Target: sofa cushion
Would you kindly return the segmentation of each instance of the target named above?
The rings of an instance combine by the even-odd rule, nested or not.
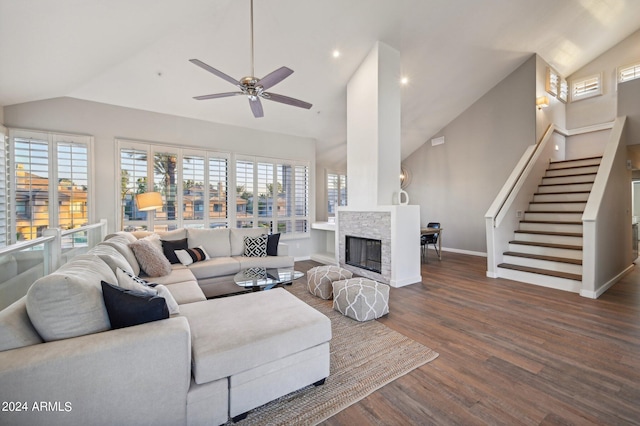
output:
[[[213,257],[210,259],[202,262],[198,262],[188,266],[188,268],[198,280],[207,278],[231,275],[240,271],[240,265],[238,261],[230,257]]]
[[[200,384],[236,374],[321,344],[331,339],[331,324],[329,319],[324,315],[283,289],[278,288],[266,291],[244,294],[227,298],[210,300],[181,306],[181,314],[188,319],[192,335],[192,370],[195,381]],[[242,312],[245,321],[239,320],[238,312]]]
[[[140,275],[140,267],[134,253],[128,245],[129,241],[124,237],[120,236],[116,236],[99,244],[107,245],[116,249],[127,261],[131,267],[133,275]]]
[[[104,240],[108,240],[115,237],[123,237],[129,242],[133,242],[139,239],[130,232],[122,231],[118,231],[118,232],[111,234],[107,235]]]
[[[277,256],[255,257],[236,256],[232,258],[238,262],[239,262],[239,267],[241,270],[244,269],[256,267],[273,268],[294,267],[294,258],[290,256]]]
[[[168,318],[169,312],[165,299],[157,295],[153,295],[125,289],[121,287],[102,281],[101,284],[104,301],[111,325],[113,329],[128,327]]]
[[[171,264],[176,264],[180,263],[180,261],[174,252],[178,250],[183,250],[188,248],[188,242],[187,238],[177,240],[162,240],[162,247],[164,255],[168,259]]]
[[[179,229],[168,231],[160,231],[156,232],[160,237],[162,240],[166,241],[170,241],[179,240],[187,238],[187,229],[185,228],[179,228]]]
[[[132,274],[133,274],[133,268],[121,253],[116,249],[112,246],[104,243],[100,243],[90,250],[89,250],[87,254],[93,254],[99,257],[116,273],[117,268],[119,268]]]
[[[0,352],[21,347],[42,343],[43,341],[33,326],[29,318],[26,307],[26,295],[0,312]]]
[[[97,255],[87,255],[75,256],[72,261],[61,266],[58,270],[35,281],[27,292],[26,301],[27,312],[34,327],[43,340],[50,341],[80,336],[110,329],[110,323],[104,304],[101,289],[101,281],[116,282],[116,277],[112,270]]]
[[[159,277],[148,278],[149,282],[157,284],[169,285],[175,283],[187,281],[195,281],[196,279],[193,273],[189,269],[185,268],[178,269],[172,269],[171,273],[167,276]]]
[[[267,240],[268,238],[266,234],[255,237],[244,236],[244,241],[245,247],[243,255],[249,257],[267,257]]]
[[[205,294],[199,285],[195,280],[176,283],[168,284],[165,286],[169,291],[177,303],[180,305],[202,301],[206,300]]]
[[[160,246],[155,243],[151,240],[146,239],[142,239],[129,244],[142,270],[150,277],[155,277],[168,275],[171,271],[171,265],[162,252]]]
[[[267,233],[266,229],[262,228],[231,228],[230,231],[230,240],[231,256],[238,256],[243,255],[245,247],[244,237],[257,237]]]
[[[204,229],[188,228],[187,231],[188,244],[189,248],[202,246],[210,257],[226,257],[230,256],[230,242],[229,240],[230,230],[226,228],[210,229]]]

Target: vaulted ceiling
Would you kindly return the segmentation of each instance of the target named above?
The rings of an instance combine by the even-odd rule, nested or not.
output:
[[[196,102],[193,96],[234,90],[233,86],[188,62],[195,57],[238,79],[251,73],[249,0],[0,0],[0,105],[6,106],[30,101],[65,96],[251,128],[316,138],[318,161],[324,164],[343,163],[346,151],[346,83],[378,39],[401,51],[402,73],[410,81],[402,90],[402,157],[406,157],[535,52],[566,77],[640,28],[640,0],[254,0],[255,70],[258,78],[285,64],[296,72],[270,91],[308,101],[314,106],[309,110],[263,101],[265,118],[254,119],[245,96]],[[331,54],[336,48],[341,52],[337,59]]]

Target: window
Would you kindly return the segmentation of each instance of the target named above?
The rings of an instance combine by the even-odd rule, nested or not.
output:
[[[333,172],[327,172],[327,181],[326,185],[327,191],[327,207],[328,217],[335,217],[337,206],[347,206],[347,200],[346,175]]]
[[[640,62],[634,64],[621,67],[619,67],[617,73],[618,77],[617,82],[624,82],[640,78]]]
[[[266,227],[271,232],[279,232],[284,234],[303,233],[308,233],[309,223],[309,169],[308,165],[294,162],[285,162],[262,159],[254,161],[242,159],[236,161],[236,183],[238,190],[238,200],[237,227]],[[246,200],[246,210],[240,202]]]
[[[571,101],[576,101],[603,94],[602,93],[602,74],[597,74],[588,77],[579,79],[572,82],[571,97]]]
[[[13,193],[10,202],[15,206],[14,211],[11,236],[15,235],[15,241],[28,240],[42,236],[42,232],[49,227],[58,227],[62,229],[72,229],[88,224],[90,220],[90,137],[11,130],[11,149],[13,156],[13,169],[11,174]]]
[[[10,195],[8,181],[9,183],[8,169],[9,171],[8,150],[8,139],[6,135],[6,129],[0,125],[0,247],[7,246],[10,242],[10,237],[9,239],[11,221],[9,216],[10,208]]]
[[[167,230],[182,227],[212,228],[233,226],[240,228],[265,227],[271,232],[296,233],[309,233],[309,166],[305,162],[238,156],[231,154],[201,151],[192,148],[174,147],[122,140],[118,140],[122,186],[120,199],[122,228],[129,231],[139,229]],[[135,195],[149,191],[156,191],[162,193],[163,207],[157,211],[139,212],[136,207]],[[153,188],[146,182],[152,182]]]
[[[559,88],[560,76],[556,71],[549,67],[547,67],[546,78],[545,88],[547,92],[556,97],[559,93]]]

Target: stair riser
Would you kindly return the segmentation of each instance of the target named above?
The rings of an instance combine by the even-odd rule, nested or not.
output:
[[[568,193],[564,194],[542,194],[534,195],[533,200],[535,202],[554,202],[577,201],[584,201],[586,205],[586,202],[590,193]]]
[[[573,259],[582,259],[582,250],[565,249],[561,248],[545,247],[524,245],[515,243],[509,243],[509,251],[531,254],[566,258]]]
[[[520,230],[527,231],[527,230],[536,231],[556,232],[567,233],[582,233],[582,225],[566,224],[560,224],[538,223],[526,223],[520,222]]]
[[[560,169],[551,169],[547,170],[545,176],[550,177],[562,175],[576,174],[593,173],[597,173],[599,166],[594,164],[593,166],[583,167],[576,167]]]
[[[521,241],[536,242],[554,244],[564,244],[569,245],[582,246],[583,241],[582,237],[562,236],[538,234],[515,233],[515,239]]]
[[[589,182],[594,182],[596,174],[591,174],[589,175],[572,176],[552,177],[544,177],[542,180],[542,184],[544,185],[567,184]]]
[[[583,213],[581,212],[554,213],[534,212],[528,212],[524,214],[525,220],[540,221],[547,221],[570,222],[581,222]]]
[[[578,293],[581,291],[582,282],[578,281],[556,277],[543,275],[521,271],[506,269],[502,268],[498,268],[498,276],[502,278],[551,288]]]
[[[575,274],[582,275],[582,265],[578,265],[566,263],[551,261],[518,257],[517,256],[503,255],[503,262],[528,267]]]
[[[586,206],[586,202],[582,203],[543,203],[545,204],[531,203],[529,206],[528,210],[533,211],[555,211],[578,212],[583,212]]]
[[[544,186],[539,186],[538,193],[568,192],[585,191],[591,191],[593,183],[584,183],[582,184],[567,184]]]
[[[595,165],[599,165],[601,160],[599,157],[594,159],[584,159],[576,160],[569,162],[554,163],[550,163],[549,169],[562,169],[574,167],[586,166]]]

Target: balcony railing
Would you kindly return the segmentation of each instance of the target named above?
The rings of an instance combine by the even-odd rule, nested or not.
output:
[[[45,230],[42,237],[27,241],[23,241],[9,246],[0,248],[0,311],[25,295],[34,281],[54,271],[75,256],[85,253],[105,238],[107,231],[107,221],[104,219],[97,223],[63,231],[57,228]]]

